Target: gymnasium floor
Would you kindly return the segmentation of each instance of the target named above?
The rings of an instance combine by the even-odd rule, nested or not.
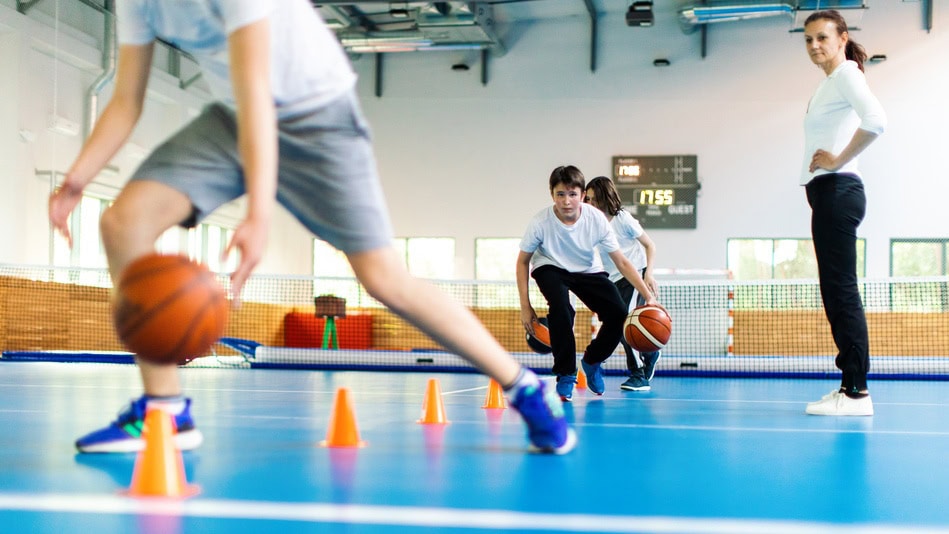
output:
[[[439,532],[698,532],[702,533],[949,532],[949,382],[872,382],[876,413],[873,418],[824,418],[803,415],[804,404],[833,389],[833,381],[656,377],[652,393],[620,392],[620,377],[608,377],[604,398],[581,392],[566,407],[580,438],[578,449],[563,457],[527,454],[523,425],[515,411],[482,410],[488,380],[475,374],[448,374],[206,369],[184,369],[182,375],[206,444],[183,455],[189,482],[201,487],[200,495],[186,500],[134,499],[121,495],[129,485],[136,455],[77,455],[71,443],[78,435],[110,421],[122,404],[141,392],[136,368],[129,366],[0,361],[0,532],[47,533],[342,532],[349,533]],[[333,396],[339,386],[351,388],[363,449],[326,449],[317,444],[325,438]],[[438,377],[450,425],[417,425],[428,379]]]

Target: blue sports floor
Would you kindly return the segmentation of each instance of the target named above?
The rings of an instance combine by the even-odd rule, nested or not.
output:
[[[600,399],[582,391],[565,407],[580,437],[578,448],[565,457],[526,454],[525,429],[516,412],[481,409],[489,382],[476,374],[448,374],[207,369],[184,369],[181,374],[206,442],[199,450],[183,454],[188,481],[201,487],[200,495],[184,500],[130,498],[121,494],[130,485],[135,455],[77,455],[71,442],[79,435],[109,422],[124,403],[141,392],[134,366],[2,361],[0,379],[0,532],[58,533],[337,532],[346,533],[445,532],[698,532],[702,533],[949,532],[949,382],[876,381],[870,384],[877,414],[870,418],[829,418],[803,415],[804,405],[837,385],[830,380],[655,378],[652,393],[620,392],[621,377],[607,377],[607,393]],[[317,444],[325,438],[334,394],[340,386],[350,387],[364,449],[327,449]],[[450,425],[418,425],[428,378],[438,378]]]

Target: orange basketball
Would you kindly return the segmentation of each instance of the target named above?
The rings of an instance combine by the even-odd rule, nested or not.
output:
[[[127,348],[143,360],[161,364],[182,364],[206,354],[214,343],[223,335],[227,319],[229,305],[224,291],[211,272],[204,266],[180,255],[149,254],[135,261],[126,268],[119,279],[114,300],[113,317],[119,338]]]
[[[549,331],[546,316],[535,320],[532,323],[534,334],[526,333],[527,344],[531,349],[540,354],[548,354],[552,352],[550,341]]]
[[[671,318],[665,309],[656,305],[646,305],[635,308],[629,315],[624,328],[624,335],[627,343],[639,352],[654,352],[659,350],[667,344],[671,335]]]

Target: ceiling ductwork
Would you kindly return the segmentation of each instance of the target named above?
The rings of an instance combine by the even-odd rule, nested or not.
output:
[[[686,7],[679,10],[679,22],[684,33],[691,33],[704,25],[722,22],[729,22],[784,15],[792,17],[794,24],[793,29],[801,29],[807,16],[820,9],[854,10],[853,16],[850,11],[845,16],[851,26],[860,21],[866,6],[863,0],[800,0],[792,3],[756,2],[708,2],[699,6]]]
[[[495,22],[491,5],[465,2],[314,2],[329,26],[333,28],[344,48],[351,53],[381,53],[425,51],[503,49],[502,44],[495,30]]]

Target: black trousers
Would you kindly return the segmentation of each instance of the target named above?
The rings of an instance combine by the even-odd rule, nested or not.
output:
[[[869,366],[869,342],[866,318],[858,286],[856,267],[856,230],[864,217],[866,209],[866,199],[862,182],[854,175],[833,173],[814,178],[806,187],[807,198],[812,210],[811,228],[818,268],[821,294],[825,310],[838,351],[835,363],[842,372],[842,385],[847,391],[866,389]]]
[[[557,376],[575,374],[577,370],[574,326],[575,310],[570,302],[569,293],[573,293],[593,312],[597,314],[601,322],[600,332],[585,349],[583,359],[588,364],[602,363],[613,353],[620,341],[627,312],[627,307],[615,285],[611,282],[605,272],[592,274],[574,273],[552,266],[543,266],[535,269],[531,274],[548,304],[548,325],[554,362],[552,372]]]
[[[636,307],[645,304],[645,299],[628,280],[622,278],[615,283],[628,310],[630,304],[634,295],[636,296]],[[640,361],[636,357],[634,350],[625,340],[625,336],[621,336],[621,343],[624,349],[626,356],[627,368],[630,373],[633,373],[642,366]],[[640,354],[644,358],[655,358],[656,352]],[[645,269],[642,269],[641,275],[645,275]]]

